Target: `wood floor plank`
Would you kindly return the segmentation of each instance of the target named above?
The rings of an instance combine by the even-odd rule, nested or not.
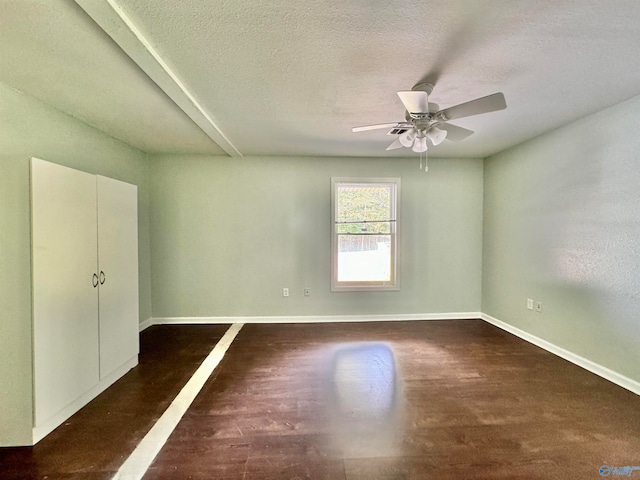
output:
[[[163,412],[228,328],[222,325],[190,325],[186,326],[154,326],[147,329],[140,335],[140,348],[139,365],[33,447],[0,448],[0,476],[3,480],[16,479],[70,478],[85,479],[110,479]]]
[[[149,478],[159,478],[159,471],[174,469],[178,478],[206,478],[205,471],[198,470],[198,452],[180,448],[207,438],[223,449],[239,443],[248,448],[244,471],[223,478],[252,479],[309,479],[324,478],[356,480],[495,478],[568,478],[600,478],[598,468],[604,464],[621,466],[639,462],[640,397],[481,321],[389,322],[389,323],[313,325],[246,325],[228,352],[214,380],[208,383],[169,439],[165,451],[161,451]],[[239,464],[221,454],[215,460],[228,473]]]
[[[618,467],[640,465],[640,400],[638,396],[480,320],[330,324],[245,325],[143,478],[147,479],[285,480],[290,479],[374,480],[529,479],[601,478],[599,468],[603,465]],[[157,395],[193,372],[206,353],[189,355],[206,347],[203,337],[214,332],[203,327],[176,327],[175,335],[185,335],[173,349],[160,340],[155,347],[151,377],[135,374],[135,381],[95,402],[102,410],[88,410],[82,421],[83,428],[68,428],[34,450],[0,449],[1,478],[100,478],[124,461],[122,451],[134,448],[125,438],[149,424],[137,416],[155,415],[171,400]],[[102,431],[105,449],[95,448],[94,431]],[[174,356],[190,358],[185,363],[173,361]],[[119,416],[116,422],[108,421],[110,415]],[[130,404],[128,416],[122,411]]]

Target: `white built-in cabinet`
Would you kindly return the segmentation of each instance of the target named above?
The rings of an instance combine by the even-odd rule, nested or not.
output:
[[[33,441],[37,442],[138,363],[138,281],[137,186],[116,180],[91,174],[33,158],[31,162],[33,329],[34,389],[34,418]]]

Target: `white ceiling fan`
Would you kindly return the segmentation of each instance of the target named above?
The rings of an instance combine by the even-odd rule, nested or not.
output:
[[[397,92],[406,109],[405,121],[356,127],[352,128],[353,132],[390,128],[389,134],[395,134],[399,137],[386,150],[390,150],[404,147],[411,148],[414,152],[423,153],[428,149],[428,139],[434,147],[446,139],[453,141],[461,141],[475,132],[446,122],[448,121],[480,114],[506,109],[506,102],[503,93],[497,93],[467,102],[441,110],[437,105],[427,100],[433,89],[433,85],[429,83],[419,83],[409,91],[401,91]]]

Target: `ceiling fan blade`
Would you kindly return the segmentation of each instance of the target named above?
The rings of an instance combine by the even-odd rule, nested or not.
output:
[[[405,107],[408,112],[413,113],[429,113],[428,94],[424,91],[399,91],[397,93]]]
[[[357,132],[373,130],[378,129],[391,128],[395,127],[399,127],[402,125],[398,122],[393,122],[395,123],[389,123],[373,125],[354,127],[352,128],[352,132]]]
[[[386,150],[391,150],[396,149],[404,147],[403,146],[399,139],[397,139],[387,147]]]
[[[495,111],[501,110],[506,108],[506,102],[503,93],[497,93],[480,98],[442,110],[436,114],[436,117],[440,118],[446,121]]]
[[[468,129],[455,125],[444,123],[438,123],[437,125],[439,129],[447,131],[447,139],[456,142],[461,141],[465,139],[474,133],[474,132]]]

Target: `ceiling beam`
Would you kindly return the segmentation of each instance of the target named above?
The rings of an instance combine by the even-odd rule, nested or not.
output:
[[[113,0],[74,0],[119,46],[185,113],[193,121],[219,146],[229,155],[233,157],[242,157],[242,153],[238,150],[224,134],[215,121],[187,88],[177,75],[168,65],[136,26],[123,9]]]

